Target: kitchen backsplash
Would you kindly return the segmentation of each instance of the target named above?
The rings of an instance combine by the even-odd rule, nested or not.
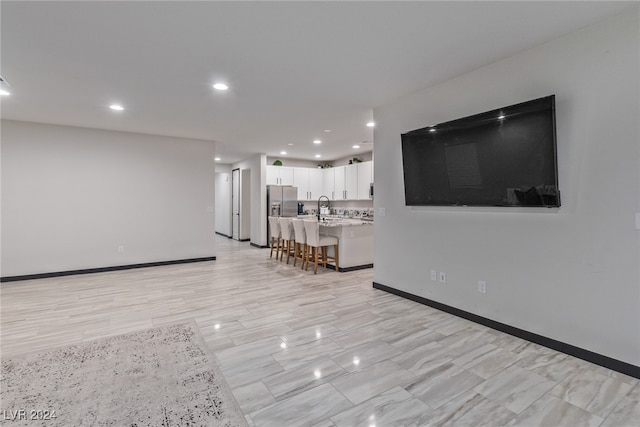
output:
[[[374,208],[367,208],[355,209],[351,208],[331,207],[329,215],[342,216],[346,217],[359,218],[365,217],[368,218],[373,218],[374,214]],[[310,209],[303,209],[305,215],[317,215],[317,208]]]

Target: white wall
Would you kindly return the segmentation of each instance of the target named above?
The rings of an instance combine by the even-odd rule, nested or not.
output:
[[[320,159],[316,161],[297,159],[292,159],[281,156],[282,157],[274,157],[268,156],[266,159],[266,165],[272,165],[275,160],[280,160],[283,164],[283,166],[317,168],[318,165],[328,163],[333,166],[347,165],[354,157],[357,157],[363,161],[373,161],[373,153],[369,151],[367,152],[358,152],[346,157],[333,160],[324,160]]]
[[[215,183],[215,231],[226,236],[231,236],[232,232],[232,225],[231,223],[232,217],[231,213],[232,209],[231,202],[232,184],[231,169],[230,165],[220,165],[216,164]]]
[[[253,245],[266,246],[266,232],[267,228],[266,209],[266,154],[257,154],[249,158],[233,164],[232,169],[240,169],[241,171],[245,169],[251,170],[250,174],[251,212],[251,225],[250,240]]]
[[[283,164],[283,166],[295,167],[299,167],[316,168],[320,162],[316,162],[308,160],[298,159],[293,159],[281,157],[266,157],[266,165],[273,165],[273,161],[280,160]]]
[[[639,100],[639,30],[637,10],[600,23],[525,52],[403,98],[375,110],[376,212],[386,207],[386,216],[375,215],[375,282],[395,288],[640,366],[640,232],[634,229],[635,212],[640,211]],[[404,207],[404,198],[400,136],[403,132],[551,94],[556,94],[559,173],[562,206],[559,210],[521,211],[509,209],[415,208]],[[429,269],[447,272],[447,285],[429,281]],[[477,280],[487,280],[488,293],[484,295],[477,292]]]
[[[354,153],[354,154],[347,157],[340,158],[335,160],[335,161],[330,162],[333,166],[337,166],[348,165],[350,160],[351,160],[355,157],[356,157],[363,161],[373,161],[373,154],[370,150],[369,152],[359,153]]]
[[[215,146],[214,142],[2,120],[2,277],[215,256],[214,225],[214,160]],[[118,252],[118,246],[124,246],[124,252]]]

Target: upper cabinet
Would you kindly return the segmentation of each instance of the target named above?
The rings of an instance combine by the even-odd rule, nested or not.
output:
[[[279,185],[279,177],[280,173],[278,169],[282,167],[279,166],[275,166],[267,165],[266,168],[266,179],[267,185]]]
[[[330,200],[335,200],[335,173],[334,168],[326,168],[324,169],[320,169],[322,173],[322,195],[326,195]]]
[[[353,200],[358,199],[358,169],[357,171],[358,164],[345,165],[345,200]]]
[[[323,178],[323,170],[316,168],[314,169],[309,169],[309,191],[311,200],[317,200],[320,196],[324,195],[329,196],[324,193]]]
[[[345,170],[345,166],[339,166],[332,168],[334,172],[334,185],[333,200],[346,200],[346,193]]]
[[[294,174],[294,184],[297,188],[298,193],[297,200],[310,200],[309,191],[309,170],[311,169],[305,168],[295,167],[293,172]]]
[[[373,162],[363,162],[357,164],[357,197],[359,200],[366,199],[370,198],[369,192],[371,183],[373,183]]]
[[[334,185],[333,200],[356,200],[358,191],[357,182],[358,177],[356,164],[333,167],[334,173]]]
[[[294,168],[292,167],[268,165],[266,165],[266,171],[267,185],[294,185]]]
[[[312,168],[279,166],[267,165],[267,185],[292,185],[297,187],[298,195],[298,200],[316,200],[321,196],[325,195],[331,200],[370,200],[369,193],[370,185],[373,181],[373,163],[369,161],[348,165],[322,169]]]
[[[296,187],[298,192],[298,200],[317,200],[323,193],[323,169],[294,167],[293,170],[293,182]]]

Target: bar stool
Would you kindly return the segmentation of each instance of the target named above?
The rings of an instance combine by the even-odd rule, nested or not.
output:
[[[301,260],[301,268],[304,268],[307,260],[306,254],[307,254],[306,234],[304,224],[304,220],[295,218],[292,221],[294,232],[294,268],[298,259]]]
[[[270,246],[271,248],[270,253],[270,257],[272,259],[274,248],[276,252],[276,259],[278,259],[280,251],[281,245],[281,238],[280,236],[281,232],[278,217],[268,216],[271,239]]]
[[[328,236],[320,236],[319,231],[319,223],[316,221],[306,221],[305,219],[304,223],[307,245],[311,250],[312,261],[314,262],[314,274],[317,274],[318,263],[320,263],[326,268],[328,259],[334,261],[336,271],[339,271],[338,250],[338,240],[336,237]],[[334,246],[334,257],[329,257],[327,253],[327,246]],[[310,260],[308,258],[306,271]],[[322,255],[318,254],[321,249]]]
[[[290,256],[294,254],[294,235],[292,226],[290,218],[286,218],[280,217],[279,220],[281,234],[282,246],[280,257],[281,262],[284,256],[286,252],[286,262],[288,265]]]

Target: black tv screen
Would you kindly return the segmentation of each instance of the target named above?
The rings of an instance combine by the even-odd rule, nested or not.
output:
[[[555,120],[555,95],[546,97],[415,130],[401,135],[406,206],[479,206],[560,207],[560,198],[558,184]]]

